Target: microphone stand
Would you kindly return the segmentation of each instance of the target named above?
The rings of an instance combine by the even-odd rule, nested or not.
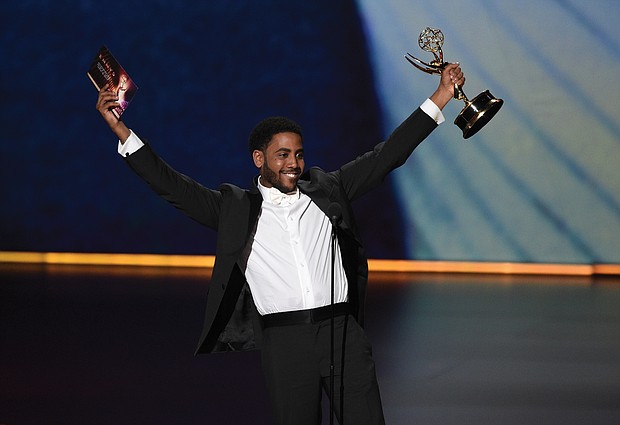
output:
[[[330,425],[333,425],[334,415],[334,389],[334,374],[334,359],[335,311],[335,262],[337,238],[337,226],[342,214],[341,207],[338,203],[333,203],[329,205],[328,212],[328,216],[332,225],[330,246],[331,244],[331,294],[330,341]]]
[[[336,228],[335,220],[331,217],[332,222],[331,245],[331,319],[331,323],[330,358],[330,425],[333,425],[334,411],[334,399],[335,395],[334,390],[334,334],[335,334],[334,327],[334,316],[335,280],[335,244],[337,243]]]

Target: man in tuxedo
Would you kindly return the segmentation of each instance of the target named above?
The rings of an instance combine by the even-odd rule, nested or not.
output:
[[[174,170],[157,156],[150,144],[143,141],[110,111],[119,104],[117,95],[104,87],[99,93],[97,109],[119,140],[118,150],[128,164],[160,196],[198,222],[218,232],[216,259],[209,288],[204,324],[196,354],[261,348],[263,369],[277,424],[316,425],[321,421],[321,389],[328,393],[340,424],[384,424],[382,408],[370,345],[362,328],[368,271],[363,248],[356,231],[351,202],[379,185],[390,172],[404,163],[418,145],[444,120],[441,110],[452,99],[455,85],[464,85],[465,79],[458,64],[447,64],[436,91],[397,128],[386,141],[335,171],[327,172],[315,167],[305,172],[302,130],[294,121],[281,117],[271,117],[259,123],[250,133],[249,152],[259,173],[248,190],[227,183],[213,190]],[[331,244],[332,224],[336,228],[337,244]],[[332,397],[330,380],[335,379]]]

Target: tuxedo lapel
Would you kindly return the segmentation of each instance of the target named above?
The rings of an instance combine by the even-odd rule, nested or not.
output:
[[[249,192],[250,208],[248,219],[248,237],[249,233],[253,231],[259,216],[263,200],[262,196],[258,190]]]
[[[256,225],[260,212],[263,200],[262,194],[260,192],[257,186],[258,182],[258,175],[253,179],[253,183],[251,188],[248,192],[248,196],[250,204],[249,210],[248,221],[248,228],[246,236],[246,240],[254,229]]]
[[[330,205],[333,203],[339,203],[343,208],[343,220],[340,220],[338,226],[344,230],[351,231],[345,210],[349,202],[340,198],[339,193],[336,186],[325,187],[305,180],[300,180],[298,183],[300,190],[305,194],[310,197],[313,202],[327,215],[329,216],[328,210]]]
[[[314,184],[309,181],[301,180],[298,182],[298,186],[301,192],[309,196],[314,203],[326,214],[331,203],[340,201],[333,195],[334,189],[332,187],[329,193],[324,190],[320,185]]]

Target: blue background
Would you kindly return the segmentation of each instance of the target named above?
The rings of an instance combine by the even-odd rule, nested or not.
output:
[[[433,91],[439,79],[416,70],[402,59],[406,50],[427,61],[431,56],[417,48],[417,36],[426,25],[441,28],[445,35],[444,53],[447,60],[460,61],[468,79],[465,90],[470,98],[486,89],[507,102],[499,114],[475,137],[464,142],[452,121],[463,105],[454,101],[444,110],[447,120],[385,185],[357,203],[359,223],[370,257],[457,260],[600,263],[620,263],[620,110],[618,77],[620,69],[620,5],[612,0],[585,2],[559,0],[512,2],[474,0],[415,3],[396,1],[221,1],[199,2],[161,0],[119,3],[52,1],[3,2],[0,20],[0,120],[0,171],[1,185],[0,250],[182,253],[213,254],[214,236],[161,201],[128,169],[116,152],[116,141],[95,110],[96,92],[85,73],[98,48],[105,43],[141,87],[123,119],[174,167],[212,188],[225,181],[247,187],[255,171],[246,149],[247,136],[256,122],[269,115],[288,115],[304,127],[308,166],[319,165],[329,170],[367,150],[382,139]]]

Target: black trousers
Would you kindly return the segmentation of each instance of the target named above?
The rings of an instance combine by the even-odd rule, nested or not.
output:
[[[262,354],[262,364],[268,390],[272,401],[276,425],[316,425],[321,423],[322,417],[321,399],[323,390],[330,398],[330,361],[331,319],[326,319],[316,323],[268,327],[264,331]],[[364,332],[352,316],[343,315],[335,318],[334,359],[335,372],[333,405],[337,420],[342,425],[370,425],[385,424],[384,419],[371,347]]]

